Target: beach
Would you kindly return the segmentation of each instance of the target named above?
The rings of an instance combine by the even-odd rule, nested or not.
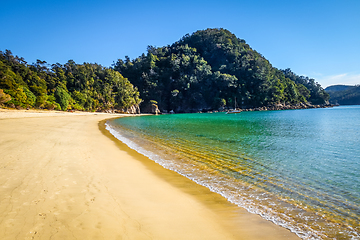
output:
[[[287,230],[246,211],[229,202],[221,196],[172,171],[165,169],[121,143],[104,128],[104,120],[129,115],[93,113],[44,111],[8,110],[0,109],[0,239],[299,239],[296,235]]]

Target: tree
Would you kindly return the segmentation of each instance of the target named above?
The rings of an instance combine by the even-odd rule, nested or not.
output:
[[[114,90],[113,88],[115,102],[114,106],[119,109],[127,109],[134,105],[136,105],[140,104],[141,100],[139,97],[139,94],[136,88],[125,78],[118,72],[111,69],[110,68],[107,72],[108,75],[107,78],[109,81],[113,82]]]
[[[62,110],[64,111],[68,109],[70,98],[71,98],[67,91],[62,87],[60,86],[58,87],[57,87],[55,92],[54,95],[58,104],[59,104]]]
[[[222,108],[226,106],[226,100],[222,98],[215,98],[213,104],[213,109],[218,109]]]
[[[297,84],[299,91],[304,97],[305,99],[313,104],[322,104],[326,103],[329,99],[330,97],[328,93],[323,89],[319,83],[315,82],[315,80],[307,77],[301,76],[299,76],[294,73],[289,68],[282,71],[287,79],[288,78]],[[307,91],[301,86],[304,86],[309,91]]]

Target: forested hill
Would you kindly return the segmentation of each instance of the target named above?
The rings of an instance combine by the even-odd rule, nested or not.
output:
[[[233,108],[237,99],[237,107],[246,108],[269,106],[276,106],[313,104],[320,105],[328,102],[329,96],[320,85],[310,78],[296,75],[290,69],[282,70],[273,67],[267,59],[253,49],[243,40],[238,38],[228,30],[220,29],[208,29],[186,35],[177,42],[171,45],[162,47],[155,47],[149,46],[147,52],[135,59],[131,60],[127,57],[123,60],[119,59],[112,67],[104,67],[98,64],[85,63],[77,64],[71,60],[64,64],[48,64],[44,61],[39,60],[35,63],[29,64],[21,57],[13,56],[10,50],[0,51],[0,105],[21,108],[42,108],[64,110],[73,109],[77,110],[100,111],[115,110],[133,112],[138,110],[139,105],[145,111],[157,104],[162,112],[173,110],[177,112],[193,112]]]
[[[54,64],[50,66],[44,61],[38,60],[33,64],[28,64],[24,59],[17,56],[13,56],[9,49],[4,52],[0,52],[0,105],[19,108],[35,108],[63,110],[109,111],[116,109],[121,112],[139,112],[138,104],[142,101],[139,97],[139,93],[128,80],[116,71],[110,68],[102,67],[101,65],[88,63],[77,64],[70,59],[65,65],[58,64]]]
[[[125,60],[119,59],[112,67],[118,71],[140,90],[140,96],[144,101],[143,107],[150,102],[157,102],[161,111],[191,112],[205,110],[216,110],[223,107],[233,108],[236,97],[238,106],[243,108],[280,105],[295,105],[300,103],[309,104],[325,104],[330,97],[320,85],[310,78],[296,75],[290,69],[282,70],[273,67],[267,59],[253,49],[244,41],[225,29],[209,29],[196,32],[190,35],[186,35],[176,43],[163,47],[148,47],[147,53],[131,61],[127,56]]]
[[[330,103],[334,104],[345,105],[360,105],[360,85],[356,86],[338,85],[332,85],[334,86],[330,86],[325,89],[330,95]]]

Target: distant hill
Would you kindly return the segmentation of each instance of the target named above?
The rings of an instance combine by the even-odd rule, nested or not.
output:
[[[328,87],[324,90],[328,92],[328,93],[331,92],[335,92],[347,90],[350,88],[354,88],[356,86],[342,85],[333,85]]]
[[[330,96],[330,100],[329,100],[331,104],[348,105],[360,105],[360,85],[356,86],[340,85],[334,85],[326,88],[325,90]]]

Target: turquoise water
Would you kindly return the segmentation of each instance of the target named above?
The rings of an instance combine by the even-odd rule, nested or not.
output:
[[[360,106],[344,106],[334,108],[278,111],[244,112],[237,114],[211,113],[129,117],[108,121],[107,126],[111,133],[131,147],[167,168],[171,169],[224,196],[230,201],[279,225],[288,228],[304,239],[360,239]]]

